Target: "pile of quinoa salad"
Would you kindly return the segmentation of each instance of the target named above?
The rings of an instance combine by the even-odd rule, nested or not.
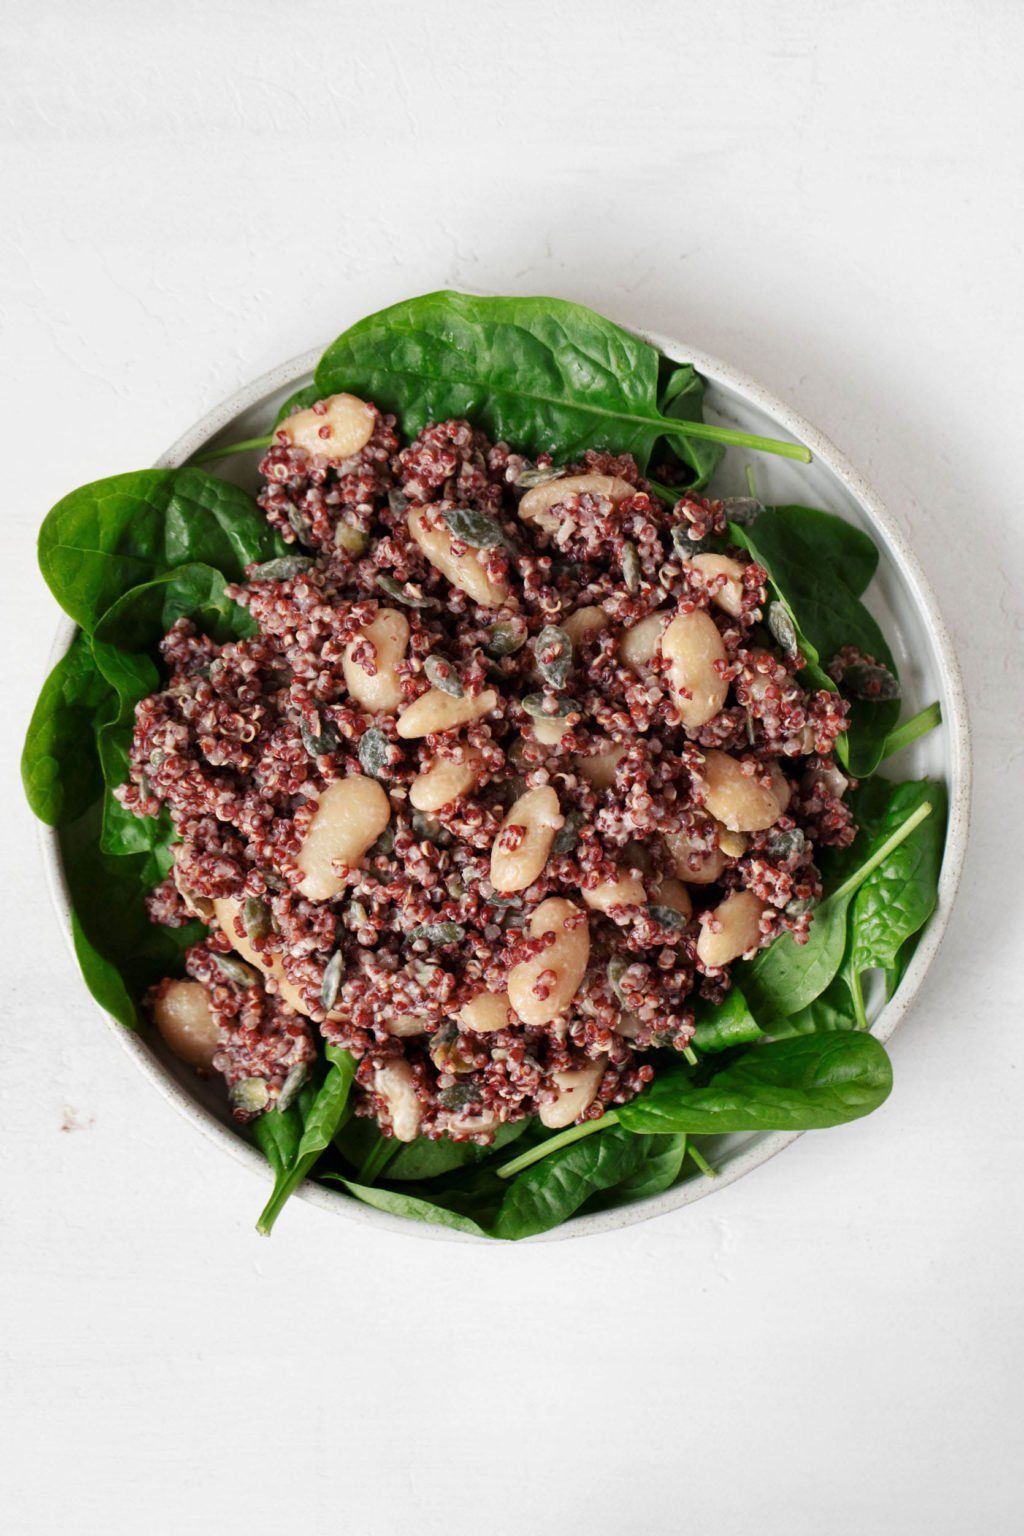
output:
[[[537,1115],[550,1127],[591,1119],[634,1096],[654,1075],[653,1048],[687,1049],[698,996],[715,1003],[730,990],[730,964],[788,930],[803,940],[821,888],[814,847],[849,844],[855,831],[832,754],[848,708],[836,694],[801,687],[801,656],[785,653],[763,626],[766,572],[727,540],[728,504],[685,495],[672,510],[650,491],[631,457],[591,451],[567,468],[527,459],[457,419],[431,425],[403,447],[393,418],[350,396],[335,396],[285,420],[261,464],[260,506],[295,554],[248,570],[246,583],[228,591],[260,627],[257,636],[219,646],[180,619],[161,643],[167,686],[139,704],[123,806],[145,816],[167,807],[178,835],[173,872],[148,898],[152,921],[176,927],[199,916],[208,934],[187,952],[187,981],[165,980],[148,995],[146,1007],[172,1046],[195,1066],[222,1074],[240,1121],[290,1101],[317,1055],[316,1033],[356,1056],[355,1111],[374,1118],[384,1134],[489,1142],[499,1124]]]

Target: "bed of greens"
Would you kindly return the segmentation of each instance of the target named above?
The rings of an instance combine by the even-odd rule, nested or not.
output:
[[[697,1031],[685,1055],[666,1052],[653,1083],[628,1104],[554,1134],[533,1121],[501,1127],[493,1145],[421,1139],[398,1147],[350,1109],[353,1057],[328,1045],[314,1074],[286,1109],[264,1114],[251,1129],[273,1172],[273,1192],[258,1225],[268,1232],[289,1196],[310,1175],[379,1210],[477,1235],[513,1240],[546,1231],[576,1214],[644,1201],[684,1179],[713,1177],[718,1137],[738,1133],[811,1130],[850,1122],[882,1104],[891,1088],[886,1050],[870,1033],[864,995],[869,976],[892,997],[936,903],[946,817],[945,787],[934,781],[894,782],[885,760],[941,722],[937,704],[902,722],[896,662],[863,597],[879,561],[871,538],[827,511],[797,505],[763,506],[752,498],[738,507],[729,534],[768,572],[776,624],[807,661],[813,687],[837,688],[824,667],[846,645],[879,660],[885,686],[851,672],[837,684],[851,704],[850,727],[838,745],[845,770],[860,782],[851,799],[859,832],[852,846],[820,855],[825,891],[803,946],[787,934],[733,970],[735,986],[718,1006],[697,1002]],[[127,814],[111,792],[125,780],[136,704],[160,686],[157,644],[174,620],[185,616],[218,641],[254,633],[255,624],[225,593],[249,566],[287,553],[248,492],[214,473],[230,452],[258,451],[271,440],[269,436],[207,452],[201,465],[132,471],[79,488],[51,509],[39,535],[39,567],[77,634],[42,686],[22,755],[25,792],[34,814],[59,832],[77,959],[92,997],[127,1030],[147,1029],[139,999],[159,977],[180,973],[184,951],[204,935],[201,922],[173,930],[150,923],[142,899],[172,866],[171,821]],[[806,449],[705,423],[701,376],[585,308],[551,299],[481,298],[442,292],[402,303],[358,323],[327,347],[311,383],[281,409],[348,390],[395,414],[406,435],[434,421],[460,416],[527,453],[568,461],[591,446],[632,454],[643,472],[672,465],[674,489],[706,489],[729,446],[807,460]]]

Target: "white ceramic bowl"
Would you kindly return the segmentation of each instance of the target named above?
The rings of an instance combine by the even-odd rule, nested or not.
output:
[[[895,997],[886,1005],[876,993],[867,999],[873,1034],[885,1042],[908,1009],[942,940],[959,882],[968,831],[971,765],[966,702],[953,646],[924,577],[902,531],[858,473],[826,438],[761,386],[729,366],[659,333],[642,334],[669,359],[692,362],[707,381],[706,418],[749,432],[798,440],[813,451],[811,465],[731,449],[714,482],[717,494],[745,494],[744,469],[751,462],[760,498],[773,504],[793,502],[826,507],[871,534],[881,550],[879,568],[866,599],[891,645],[902,677],[905,718],[935,699],[942,701],[943,726],[886,765],[893,777],[941,777],[948,786],[950,813],[937,906]],[[129,1032],[103,1013],[111,1029],[152,1083],[200,1130],[254,1169],[253,1217],[269,1181],[265,1159],[232,1120],[216,1084],[202,1082],[149,1036]],[[752,1171],[797,1139],[797,1133],[757,1133],[716,1139],[717,1180],[699,1177],[628,1207],[579,1217],[532,1241],[578,1237],[627,1225],[661,1215],[710,1194]],[[309,382],[320,353],[310,353],[286,363],[239,391],[200,420],[161,457],[157,467],[177,467],[212,445],[245,439],[268,431],[278,407],[294,390]],[[412,1236],[472,1242],[486,1241],[385,1214],[308,1181],[300,1192],[304,1199],[337,1215]],[[70,945],[69,899],[56,832],[45,828],[42,835],[51,892]],[[252,488],[258,455],[247,453],[211,466],[224,476]],[[69,646],[75,627],[65,620],[54,644],[54,662]]]

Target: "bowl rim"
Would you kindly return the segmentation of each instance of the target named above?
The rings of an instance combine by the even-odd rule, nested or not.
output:
[[[661,333],[637,328],[634,332],[675,362],[689,362],[709,381],[728,389],[764,412],[827,467],[862,508],[905,580],[932,636],[947,697],[942,713],[949,740],[949,813],[937,904],[894,998],[884,1006],[871,1031],[882,1042],[889,1039],[909,1010],[944,937],[960,883],[969,828],[972,763],[968,710],[961,673],[953,642],[926,577],[902,530],[884,504],[844,454],[810,422],[749,375],[718,358]],[[575,1217],[555,1229],[522,1241],[537,1242],[565,1240],[612,1231],[657,1217],[702,1199],[760,1167],[798,1139],[802,1132],[767,1133],[730,1159],[714,1179],[694,1179],[627,1206]],[[226,1126],[180,1086],[138,1033],[126,1030],[93,1000],[93,1004],[142,1073],[193,1126],[266,1181],[267,1165],[256,1147]],[[313,371],[323,349],[312,349],[272,368],[225,398],[194,423],[155,462],[155,468],[177,468],[205,447],[240,414]],[[493,1243],[488,1239],[386,1213],[306,1180],[296,1193],[306,1201],[355,1222],[425,1240]],[[70,951],[74,957],[70,895],[61,860],[58,828],[38,825],[48,889]],[[78,628],[70,618],[63,617],[48,658],[50,668],[65,654]]]

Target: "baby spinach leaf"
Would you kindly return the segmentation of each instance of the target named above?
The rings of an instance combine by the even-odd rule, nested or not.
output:
[[[808,1035],[750,1047],[703,1086],[683,1067],[662,1074],[637,1098],[615,1111],[621,1126],[627,1130],[649,1134],[671,1133],[710,1134],[753,1131],[806,1130],[835,1126],[863,1116],[883,1103],[891,1088],[891,1067],[883,1046],[871,1035],[856,1032]]]
[[[486,1147],[470,1142],[454,1142],[445,1137],[432,1141],[425,1137],[418,1137],[415,1141],[401,1146],[394,1157],[387,1163],[386,1176],[389,1181],[400,1182],[427,1180],[463,1167],[471,1166],[485,1161],[506,1146],[517,1140],[527,1128],[528,1121],[523,1120],[498,1127],[492,1143]]]
[[[603,1194],[599,1194],[587,1203],[587,1210],[599,1210],[628,1205],[664,1192],[678,1181],[687,1150],[687,1138],[684,1134],[650,1136],[647,1156],[637,1171]]]
[[[784,504],[771,509],[779,523],[792,532],[811,553],[820,566],[841,578],[855,596],[861,596],[872,580],[878,565],[879,556],[877,547],[870,536],[835,514],[819,509],[796,504]]]
[[[931,915],[936,905],[944,839],[945,813],[945,793],[943,785],[923,779],[895,786],[879,834],[889,835],[926,801],[935,809],[892,854],[871,873],[857,891],[851,914],[851,946],[847,970],[855,1001],[860,999],[860,975],[873,968],[893,970],[904,943],[919,931]]]
[[[362,1185],[331,1171],[323,1177],[339,1184],[358,1200],[381,1211],[411,1219],[482,1237],[488,1235],[483,1227],[470,1217],[420,1192],[395,1191],[385,1187]]]
[[[108,608],[128,591],[177,566],[199,562],[219,569],[227,580],[241,580],[246,564],[286,552],[251,498],[238,487],[194,467],[135,471],[83,486],[63,498],[47,515],[39,535],[39,562],[42,573],[60,605],[90,634]]]
[[[274,1189],[257,1223],[257,1231],[269,1235],[285,1203],[307,1176],[337,1133],[346,1107],[356,1067],[356,1060],[347,1052],[328,1044],[325,1049],[328,1065],[323,1081],[311,1099],[303,1090],[282,1118],[293,1116],[293,1125],[287,1129],[277,1124],[258,1132],[257,1139],[276,1173]],[[290,1157],[285,1157],[291,1143],[296,1120],[301,1120],[301,1134]],[[269,1113],[281,1115],[280,1110]]]
[[[152,580],[133,587],[116,599],[97,622],[94,633],[97,639],[128,653],[138,653],[156,647],[171,626],[180,618],[192,619],[198,629],[219,643],[257,634],[258,626],[247,611],[226,595],[227,580],[221,571],[199,561],[164,571]]]
[[[56,664],[44,684],[30,722],[21,759],[22,780],[29,805],[37,817],[50,826],[61,826],[81,815],[102,791],[102,778],[93,746],[95,730],[117,711],[117,697],[98,667],[87,637],[78,632],[65,655]]]
[[[752,1014],[740,988],[735,985],[723,1001],[716,1005],[698,1004],[696,1028],[691,1044],[700,1053],[715,1053],[762,1038],[762,1031]]]
[[[138,1027],[140,1020],[138,1007],[128,991],[117,965],[100,953],[87,936],[77,912],[73,908],[71,912],[71,925],[74,950],[85,983],[94,1000],[122,1026],[133,1030]]]
[[[858,1022],[849,990],[840,972],[830,983],[823,993],[796,1013],[769,1021],[764,1034],[775,1041],[797,1035],[857,1029]]]
[[[661,415],[692,421],[703,421],[704,381],[691,364],[674,365],[661,387],[658,403]],[[696,487],[706,486],[724,454],[724,445],[692,438],[687,442],[685,456],[678,453],[678,444],[673,444],[666,439],[663,446],[677,453],[693,470],[692,484]],[[655,458],[659,457],[658,444],[655,450]]]
[[[275,417],[274,424],[275,429],[295,411],[307,409],[317,402],[322,396],[322,392],[315,383],[310,383],[296,391],[285,400],[279,409]]]
[[[566,1220],[594,1193],[618,1184],[638,1171],[647,1156],[647,1138],[634,1136],[612,1123],[606,1131],[562,1148],[519,1174],[509,1186],[492,1227],[492,1235],[501,1239],[516,1239],[546,1231]]]
[[[565,462],[594,447],[632,453],[644,469],[659,438],[666,437],[701,483],[708,472],[707,455],[697,456],[690,447],[694,439],[738,443],[808,459],[807,450],[686,419],[662,415],[657,406],[659,355],[652,347],[587,308],[552,298],[478,297],[452,292],[438,292],[402,302],[356,323],[326,350],[316,370],[316,386],[323,395],[350,390],[398,416],[406,435],[413,436],[430,422],[465,416],[495,439],[505,439],[531,455],[549,451]],[[696,409],[692,393],[685,408]],[[682,390],[674,401],[682,406]]]

